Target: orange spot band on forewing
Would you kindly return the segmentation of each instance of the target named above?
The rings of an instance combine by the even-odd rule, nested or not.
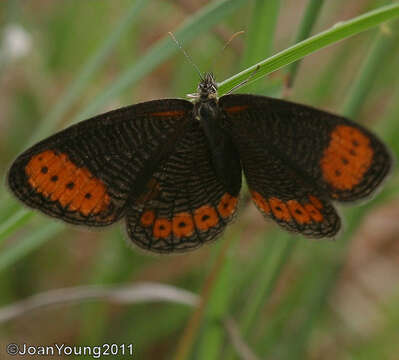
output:
[[[288,200],[287,203],[288,208],[292,216],[298,224],[308,224],[312,222],[310,216],[307,211],[298,201],[294,200]]]
[[[223,218],[227,218],[231,216],[232,216],[236,209],[238,200],[237,197],[234,197],[228,193],[225,193],[222,197],[217,207],[217,209],[219,213]]]
[[[58,201],[63,208],[67,208],[71,211],[79,211],[82,215],[86,216],[99,213],[105,209],[110,203],[110,198],[106,191],[106,185],[99,179],[94,178],[90,172],[84,168],[80,168],[70,161],[67,155],[63,153],[59,154],[52,150],[46,150],[32,157],[26,166],[25,171],[28,178],[28,182],[36,191],[52,201]]]
[[[226,109],[227,112],[232,113],[240,112],[245,110],[250,106],[246,105],[236,105],[238,106],[234,106],[227,108]]]
[[[164,218],[159,218],[155,220],[153,230],[153,236],[156,238],[166,238],[170,236],[172,229],[172,223],[168,220]]]
[[[263,197],[258,192],[254,191],[250,191],[252,196],[252,198],[255,203],[259,209],[263,212],[267,214],[270,214],[270,207],[267,200]]]
[[[304,207],[313,221],[318,222],[318,223],[323,222],[324,217],[323,216],[321,212],[314,206],[313,205],[308,203],[309,204],[305,204]]]
[[[155,215],[154,211],[150,210],[148,210],[144,212],[141,217],[140,220],[141,225],[145,227],[149,227],[153,224],[155,219]]]
[[[185,112],[182,110],[169,110],[171,111],[167,111],[151,113],[150,116],[168,117],[173,117],[182,116]]]
[[[291,215],[289,210],[286,204],[281,200],[273,197],[269,199],[269,203],[274,216],[277,218],[275,219],[281,220],[287,222],[291,221]]]
[[[215,226],[218,224],[219,220],[216,210],[212,206],[208,205],[204,205],[194,211],[194,221],[196,226],[198,230],[202,231],[206,231]]]
[[[370,139],[358,129],[347,125],[339,125],[332,131],[329,145],[325,150],[321,162],[321,166],[324,179],[334,188],[340,190],[350,190],[362,181],[365,173],[370,168],[372,161],[374,152],[370,145]]]
[[[172,220],[172,227],[173,233],[177,238],[184,237],[188,237],[192,235],[194,231],[194,225],[193,218],[190,213],[183,212],[185,213],[179,213],[174,216]]]

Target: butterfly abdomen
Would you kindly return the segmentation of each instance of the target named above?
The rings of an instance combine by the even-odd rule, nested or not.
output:
[[[209,148],[211,157],[211,161],[216,175],[225,186],[229,193],[233,195],[237,195],[241,187],[241,166],[238,152],[229,133],[223,127],[221,123],[223,114],[220,111],[216,99],[212,99],[196,104],[194,110],[204,132]]]

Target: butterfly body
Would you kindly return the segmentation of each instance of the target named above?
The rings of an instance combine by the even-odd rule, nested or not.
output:
[[[242,176],[244,172],[253,201],[265,217],[270,218],[286,229],[311,237],[333,237],[340,229],[340,219],[331,201],[352,201],[366,197],[378,187],[391,168],[391,158],[384,144],[366,129],[344,118],[306,106],[267,97],[250,95],[228,95],[218,98],[216,82],[211,74],[206,74],[198,86],[198,93],[191,96],[194,102],[178,99],[155,100],[112,111],[74,125],[36,144],[18,157],[9,171],[8,180],[11,190],[24,203],[45,213],[74,224],[93,226],[106,226],[124,218],[130,239],[137,245],[148,250],[161,253],[180,252],[190,250],[217,238],[236,215]]]
[[[198,94],[194,103],[194,118],[199,121],[205,137],[206,137],[211,156],[211,163],[217,177],[224,184],[231,194],[237,194],[241,186],[241,166],[238,152],[232,140],[231,135],[225,127],[224,121],[226,116],[222,109],[218,106],[217,89],[213,76],[210,74],[206,74],[203,81],[198,88]]]

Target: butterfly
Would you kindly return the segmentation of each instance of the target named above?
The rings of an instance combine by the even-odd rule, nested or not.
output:
[[[264,217],[272,219],[285,229],[312,238],[334,237],[340,229],[341,220],[332,202],[352,202],[369,196],[379,185],[389,172],[392,162],[389,151],[379,139],[365,128],[343,117],[300,104],[262,96],[237,94],[226,95],[218,98],[216,81],[211,73],[206,73],[199,83],[197,93],[191,95],[193,101],[178,99],[166,99],[150,101],[122,108],[99,115],[65,129],[29,148],[14,161],[8,173],[8,183],[11,190],[24,204],[72,224],[96,227],[108,226],[124,218],[128,235],[132,242],[141,248],[158,253],[182,252],[194,249],[217,238],[234,218],[237,212],[243,172],[253,201]]]

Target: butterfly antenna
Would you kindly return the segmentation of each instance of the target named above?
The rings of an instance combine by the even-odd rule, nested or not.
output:
[[[243,31],[239,31],[233,34],[225,44],[221,50],[217,57],[215,57],[213,62],[211,68],[213,68],[215,64],[215,60],[223,53],[230,44],[236,37],[245,33],[245,31],[241,30]]]
[[[233,34],[226,43],[222,49],[221,52],[222,53],[228,46],[236,37],[245,33],[245,31],[241,30],[243,31],[239,31]]]
[[[189,55],[184,49],[180,43],[176,38],[172,32],[169,32],[169,34],[172,38],[173,40],[177,45],[183,53],[187,59],[194,67],[198,73],[200,77],[201,80],[203,80],[203,76],[200,70]]]

